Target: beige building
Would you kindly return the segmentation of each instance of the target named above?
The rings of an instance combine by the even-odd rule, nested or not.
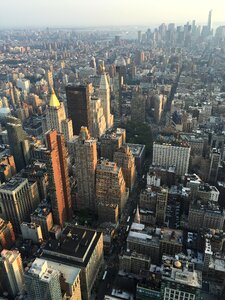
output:
[[[37,197],[33,198],[32,194],[28,180],[23,178],[15,177],[8,182],[1,185],[0,188],[0,216],[5,220],[9,220],[12,222],[13,228],[16,233],[20,233],[20,224],[24,221],[29,221],[30,217],[30,213],[36,209],[38,205],[36,198]]]
[[[107,77],[106,73],[105,72],[101,75],[99,91],[99,96],[101,100],[103,109],[103,113],[105,117],[106,125],[106,129],[113,127],[114,118],[110,111],[110,88]]]
[[[22,261],[19,251],[12,250],[14,251],[4,250],[1,252],[0,261],[0,280],[2,287],[3,291],[4,291],[8,292],[11,297],[14,298],[17,294],[23,290],[24,286],[24,277]]]
[[[121,213],[126,203],[129,193],[124,180],[122,169],[118,167],[116,163],[107,161],[108,160],[103,160],[98,164],[96,174],[96,199],[97,207],[101,207],[101,210],[97,212],[100,213],[102,210],[102,206],[112,204],[118,205],[119,215]],[[107,221],[107,215],[102,216],[98,216],[102,219],[105,218],[104,222]]]
[[[48,239],[50,230],[52,229],[53,225],[53,218],[50,206],[46,204],[42,203],[40,203],[40,204],[36,210],[30,215],[31,221],[32,222],[38,225],[40,225],[42,233],[44,239]]]
[[[43,240],[41,228],[41,226],[34,223],[30,223],[24,222],[19,226],[21,227],[21,231],[23,239],[26,239],[31,240],[35,243],[41,243]]]
[[[122,168],[122,172],[126,183],[126,187],[132,190],[136,178],[136,174],[135,159],[131,151],[127,145],[123,146],[114,153],[114,157],[113,161],[120,167]]]
[[[101,99],[100,99],[97,97],[92,97],[90,103],[91,124],[90,133],[92,137],[97,138],[101,137],[105,132],[106,130],[106,123],[105,116],[103,110]]]
[[[149,256],[134,252],[135,251],[132,252],[129,250],[121,256],[119,258],[119,268],[125,272],[137,274],[138,275],[139,274],[141,270],[147,270],[150,268],[151,262],[150,258]]]
[[[64,133],[65,140],[66,142],[70,140],[73,136],[73,133],[72,120],[67,119],[66,116],[64,105],[61,101],[60,103],[54,91],[52,88],[49,105],[47,106],[46,113],[46,127],[47,125],[46,131],[50,130],[55,129],[60,133]]]
[[[101,138],[101,157],[108,159],[111,161],[113,161],[114,152],[118,150],[126,141],[126,130],[124,129],[118,128],[115,130],[108,130]]]
[[[87,127],[81,127],[79,138],[76,140],[75,147],[75,174],[77,181],[78,194],[77,207],[80,209],[88,208],[94,210],[96,209],[95,200],[95,176],[97,165],[97,139],[91,138],[89,133]]]

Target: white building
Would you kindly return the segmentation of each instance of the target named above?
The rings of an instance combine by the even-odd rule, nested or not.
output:
[[[153,165],[168,168],[175,165],[175,169],[176,175],[183,176],[188,172],[189,161],[190,157],[190,152],[191,148],[187,146],[181,146],[183,145],[176,146],[169,144],[164,143],[162,144],[158,143],[154,143],[153,146],[153,159],[152,163]]]
[[[35,243],[38,243],[42,241],[43,240],[41,226],[34,223],[28,223],[24,222],[20,225],[23,238],[23,239],[27,239],[31,240]]]

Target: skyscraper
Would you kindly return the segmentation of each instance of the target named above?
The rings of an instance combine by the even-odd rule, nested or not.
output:
[[[210,10],[208,16],[208,29],[209,35],[211,33],[212,19],[212,10]]]
[[[26,285],[26,289],[30,298],[34,300],[61,300],[62,298],[60,283],[60,272],[57,270],[49,267],[47,261],[40,259],[36,259],[33,263],[30,269],[26,272],[24,276]]]
[[[97,164],[97,140],[90,137],[87,127],[81,127],[79,138],[75,144],[75,169],[77,182],[78,192],[78,202],[77,204],[78,208],[87,208],[95,210],[95,176]]]
[[[34,147],[31,153],[33,159],[37,159],[42,162],[46,163],[49,185],[48,190],[48,194],[50,198],[51,202],[54,223],[63,226],[66,220],[70,219],[72,211],[71,210],[71,202],[70,185],[68,173],[67,158],[67,151],[64,143],[64,139],[63,134],[57,133],[56,129],[46,133],[46,143],[47,149],[42,146]]]
[[[27,160],[28,151],[27,146],[27,142],[25,132],[24,132],[21,124],[16,124],[8,122],[6,126],[7,130],[9,143],[10,147],[11,153],[14,157],[15,162],[17,171],[19,171],[24,168],[25,168]]]
[[[116,163],[107,161],[108,160],[104,160],[97,166],[96,177],[96,200],[98,208],[98,212],[99,218],[103,221],[108,221],[117,222],[117,215],[116,210],[120,214],[124,207],[129,194],[123,177],[122,168],[118,167]],[[116,218],[113,221],[113,216]]]
[[[126,187],[132,190],[135,181],[136,175],[135,159],[131,151],[127,145],[123,146],[114,153],[114,160],[113,160],[118,166],[122,168],[122,170],[124,178],[126,185]]]
[[[59,132],[64,134],[65,140],[68,141],[72,138],[73,134],[72,129],[72,121],[67,119],[66,116],[64,105],[61,101],[60,103],[53,89],[52,90],[49,104],[47,107],[46,112],[46,116],[47,130],[55,129]]]
[[[14,250],[12,251],[7,250],[3,250],[1,253],[0,260],[0,281],[3,286],[2,287],[4,290],[8,292],[10,296],[14,299],[18,292],[22,291],[24,286],[24,280],[23,267],[21,257],[19,252]]]
[[[106,129],[108,129],[112,127],[113,125],[113,116],[110,112],[110,89],[107,77],[105,71],[101,76],[99,91],[99,95],[101,100],[103,109],[103,113],[105,117],[106,123]]]
[[[72,118],[73,130],[73,134],[75,135],[79,135],[80,129],[83,126],[90,128],[90,99],[92,91],[93,88],[91,84],[87,84],[86,86],[82,85],[78,86],[68,85],[66,88],[67,106],[68,112],[68,116],[71,120]]]

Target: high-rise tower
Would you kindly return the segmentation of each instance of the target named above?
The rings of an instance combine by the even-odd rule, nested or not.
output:
[[[106,129],[108,129],[112,127],[113,125],[113,116],[110,112],[110,89],[107,77],[105,71],[101,76],[99,91],[99,95],[102,102],[103,112],[106,122]]]
[[[75,169],[77,181],[78,191],[78,208],[87,208],[95,210],[95,176],[97,164],[97,140],[90,137],[87,127],[81,127],[80,135],[75,144]]]
[[[83,85],[78,86],[68,85],[66,88],[67,106],[68,112],[68,116],[71,120],[72,118],[73,130],[73,134],[75,135],[79,135],[80,130],[82,126],[86,126],[86,127],[90,128],[90,99],[92,91],[93,88],[91,84],[89,84],[85,86]]]
[[[46,120],[47,130],[55,129],[59,132],[64,134],[64,137],[66,141],[68,141],[72,138],[73,134],[72,127],[72,120],[67,120],[64,105],[63,103],[59,101],[53,89],[52,90],[49,104],[46,110]]]
[[[56,129],[46,133],[46,143],[47,149],[42,146],[36,147],[31,151],[32,158],[37,159],[42,162],[46,163],[49,183],[48,192],[51,202],[54,223],[63,226],[66,220],[70,219],[72,211],[71,210],[71,198],[69,177],[68,173],[67,158],[67,150],[65,146],[63,134],[57,133]]]
[[[211,32],[212,20],[212,10],[210,10],[208,16],[208,32],[210,33]]]

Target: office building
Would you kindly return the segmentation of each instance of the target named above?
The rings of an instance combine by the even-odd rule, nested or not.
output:
[[[53,89],[52,90],[49,103],[49,104],[46,109],[46,121],[47,127],[45,132],[49,130],[55,129],[56,130],[60,133],[64,134],[65,141],[69,141],[72,138],[73,134],[72,120],[67,119],[63,102],[59,102],[59,101]]]
[[[210,166],[208,176],[208,181],[215,184],[217,181],[218,173],[221,162],[221,156],[220,151],[215,150],[217,149],[212,149],[210,156]]]
[[[77,207],[80,209],[88,208],[94,211],[96,207],[95,202],[95,176],[97,164],[97,139],[91,138],[89,133],[87,127],[81,127],[80,134],[75,144],[75,170],[77,182],[78,196],[77,203]]]
[[[114,119],[113,121],[113,116],[110,111],[111,102],[110,99],[110,89],[106,73],[104,73],[101,75],[99,91],[99,96],[101,100],[103,111],[103,113],[105,117],[106,125],[106,129],[109,129],[114,126],[113,125]]]
[[[21,124],[7,123],[6,128],[7,128],[8,138],[11,153],[13,156],[15,161],[16,167],[17,172],[18,172],[23,169],[26,165],[28,161],[29,155],[28,151],[29,153],[28,141],[26,140],[26,136]]]
[[[137,144],[126,143],[127,147],[128,146],[132,153],[135,159],[135,163],[137,172],[138,174],[142,174],[144,165],[145,153],[145,145]]]
[[[10,178],[16,174],[16,168],[14,158],[12,155],[6,155],[0,158],[0,182],[4,182],[9,180]]]
[[[101,144],[101,157],[108,159],[111,161],[113,161],[114,152],[120,148],[126,141],[126,130],[124,129],[118,128],[115,130],[109,130],[102,136],[100,140]]]
[[[156,205],[156,221],[157,225],[163,226],[165,221],[166,216],[166,212],[168,196],[168,189],[164,188],[161,188],[158,192],[157,190]]]
[[[108,215],[101,215],[102,210],[102,206],[105,206],[112,210],[114,206],[108,206],[112,204],[117,206],[120,215],[126,203],[129,193],[123,176],[122,169],[118,167],[116,163],[106,160],[102,160],[97,166],[96,175],[96,204],[98,209],[98,213],[99,217],[102,221],[108,221]],[[118,220],[114,220],[115,223]]]
[[[33,145],[33,148],[31,152],[31,155],[34,160],[38,160],[46,164],[48,177],[48,193],[50,198],[52,209],[53,218],[54,224],[58,225],[63,226],[65,221],[69,220],[71,218],[72,210],[70,186],[68,171],[67,158],[67,150],[65,146],[63,134],[57,133],[56,129],[46,133],[46,147],[38,145]]]
[[[30,299],[39,300],[45,299],[54,300],[61,300],[62,296],[60,284],[60,273],[59,271],[48,266],[47,261],[40,259],[36,259],[32,264],[30,268],[25,272],[24,276],[26,287],[27,292]]]
[[[41,228],[41,226],[34,223],[30,223],[24,222],[20,224],[21,230],[21,231],[23,239],[26,240],[26,239],[30,240],[34,243],[41,243],[43,240]]]
[[[130,146],[124,145],[115,152],[114,155],[113,161],[120,167],[122,168],[122,171],[126,185],[126,187],[132,190],[133,187],[135,182],[136,176],[135,158],[134,157],[129,147]]]
[[[182,252],[183,244],[183,233],[179,230],[175,230],[167,228],[159,228],[149,227],[145,228],[145,225],[141,224],[133,223],[129,232],[127,239],[127,247],[131,252],[134,251],[141,254],[146,255],[150,257],[152,263],[159,263],[163,254],[174,255]]]
[[[201,229],[207,229],[209,228],[218,230],[222,230],[224,225],[225,217],[225,210],[221,210],[217,204],[210,200],[207,204],[203,201],[199,200],[200,201],[193,201],[190,206],[189,210],[188,221],[188,227],[189,229],[194,231],[198,231]]]
[[[1,185],[0,188],[0,217],[11,222],[13,226],[15,233],[20,233],[20,224],[25,221],[29,221],[30,217],[30,213],[36,209],[39,203],[33,198],[32,194],[28,180],[23,178],[15,177],[8,182]]]
[[[149,256],[141,254],[134,252],[130,252],[132,251],[128,250],[120,256],[119,257],[119,269],[127,273],[133,273],[139,275],[140,271],[143,270],[148,270],[150,267],[151,261]]]
[[[91,117],[90,116],[91,121],[91,125],[89,129],[91,136],[95,138],[99,138],[100,137],[105,133],[106,129],[106,121],[105,116],[103,111],[102,102],[100,98],[96,97],[91,97],[91,103],[90,107],[91,107],[90,111]]]
[[[40,225],[42,234],[43,235],[43,239],[48,239],[49,237],[49,233],[53,226],[53,218],[51,210],[51,206],[50,204],[45,202],[41,202],[35,211],[30,215],[31,221],[33,223]]]
[[[68,117],[72,120],[73,128],[73,134],[75,135],[79,135],[80,129],[83,126],[89,128],[91,127],[90,112],[90,100],[93,88],[91,84],[89,84],[85,86],[82,85],[78,86],[69,85],[66,87],[67,107],[68,113]]]
[[[95,282],[103,262],[103,238],[102,233],[77,226],[67,226],[63,231],[60,238],[57,240],[49,240],[43,250],[43,258],[52,261],[81,269],[80,276],[81,291],[83,300],[89,300],[91,296],[91,291]]]
[[[14,299],[16,295],[24,289],[24,277],[22,261],[21,257],[19,252],[15,250],[11,251],[7,250],[3,250],[1,253],[0,260],[0,280],[2,287],[3,291],[6,291],[12,299]]]
[[[0,244],[2,249],[10,249],[14,243],[15,241],[15,236],[11,222],[4,221],[3,219],[0,219]]]
[[[174,144],[170,143],[164,143],[154,142],[153,145],[153,157],[152,164],[156,166],[159,166],[167,168],[173,166],[175,166],[176,175],[180,176],[184,176],[188,171],[190,155],[190,148],[187,144],[179,143]]]
[[[140,123],[145,122],[146,116],[146,98],[139,89],[138,91],[133,91],[132,95],[131,104],[131,121],[134,122]]]

